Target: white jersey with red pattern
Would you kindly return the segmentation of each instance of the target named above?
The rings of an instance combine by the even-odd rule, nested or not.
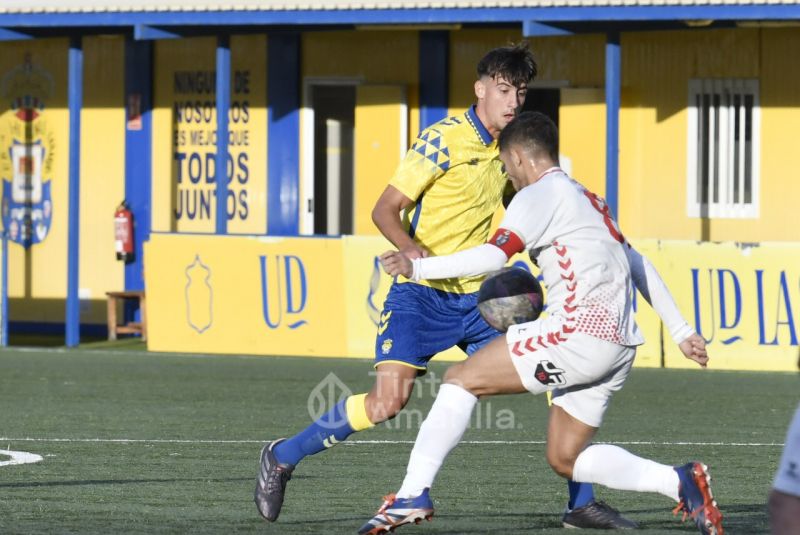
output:
[[[626,251],[628,245],[610,214],[604,200],[589,191],[558,168],[551,168],[534,183],[525,187],[518,192],[509,206],[499,229],[490,242],[510,256],[527,248],[541,269],[547,291],[548,314],[563,321],[562,336],[578,331],[603,340],[626,346],[641,345],[644,341],[634,318],[631,268]]]

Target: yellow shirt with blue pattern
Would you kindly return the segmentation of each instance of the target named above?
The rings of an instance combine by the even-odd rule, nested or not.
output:
[[[437,257],[473,247],[487,241],[492,219],[500,204],[507,177],[503,170],[496,141],[480,121],[473,106],[462,115],[450,117],[434,124],[422,131],[390,180],[390,184],[416,203],[406,209],[403,219],[404,225],[415,242]],[[468,293],[477,291],[484,276],[419,282],[434,288],[455,293]]]

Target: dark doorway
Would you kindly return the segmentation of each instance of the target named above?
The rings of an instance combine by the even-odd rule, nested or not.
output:
[[[353,234],[353,134],[355,115],[356,85],[319,85],[311,86],[311,103],[314,114],[314,201],[313,205],[314,219],[313,233],[323,235]]]
[[[556,88],[529,88],[524,106],[522,111],[537,111],[543,113],[549,117],[555,122],[556,126],[559,126],[560,89]]]

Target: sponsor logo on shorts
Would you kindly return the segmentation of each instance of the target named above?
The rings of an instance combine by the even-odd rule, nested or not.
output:
[[[382,344],[381,348],[382,352],[385,356],[387,354],[391,351],[393,344],[393,340],[391,339],[386,339]]]
[[[535,378],[541,383],[546,386],[557,385],[562,385],[566,384],[566,380],[564,376],[565,372],[563,369],[558,368],[551,362],[547,360],[542,360],[537,366],[535,373]]]

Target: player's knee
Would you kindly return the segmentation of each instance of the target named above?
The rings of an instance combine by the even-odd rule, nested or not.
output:
[[[468,376],[464,372],[464,365],[460,363],[447,368],[443,379],[444,383],[458,386],[470,392],[472,392]]]
[[[455,384],[459,384],[460,380],[460,371],[463,366],[462,364],[456,364],[449,367],[445,372],[443,378],[444,383]]]
[[[573,473],[574,459],[567,455],[565,455],[561,452],[557,451],[553,448],[548,448],[546,456],[547,456],[547,460],[553,471],[564,478],[571,479]]]
[[[461,363],[452,366],[445,372],[444,379],[444,383],[456,385],[479,398],[484,395],[491,395],[495,393],[494,389],[485,384],[481,377],[477,377],[469,373],[465,365]]]
[[[371,392],[366,397],[365,402],[368,418],[374,425],[391,419],[401,412],[401,411],[407,403],[409,397],[402,393],[392,392],[379,393]]]

